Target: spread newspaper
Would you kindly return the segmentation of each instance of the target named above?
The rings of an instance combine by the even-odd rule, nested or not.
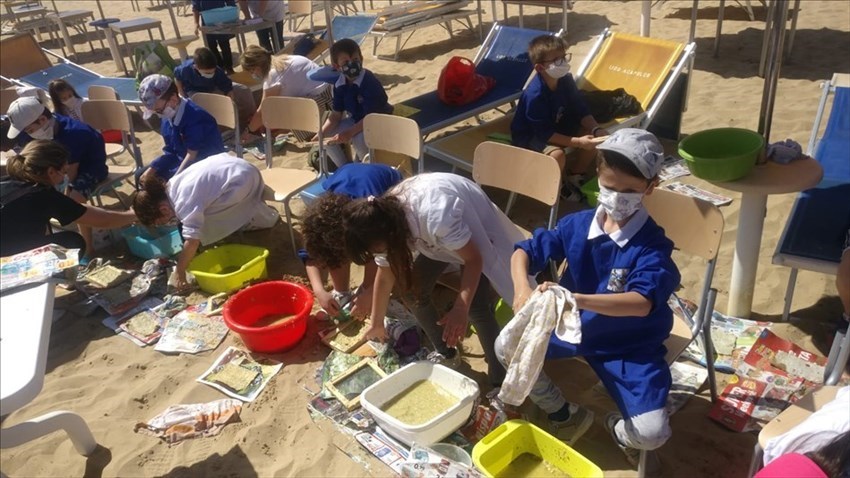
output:
[[[39,282],[46,280],[55,274],[78,265],[79,249],[67,249],[55,244],[48,245],[14,255],[0,258],[0,291],[27,284]]]
[[[197,381],[213,387],[234,398],[247,402],[252,402],[261,392],[272,377],[279,372],[283,365],[281,362],[249,353],[231,346],[226,349],[210,368],[199,377]]]

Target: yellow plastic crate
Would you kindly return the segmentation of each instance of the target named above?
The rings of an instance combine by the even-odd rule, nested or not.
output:
[[[263,279],[267,277],[267,269],[266,262],[269,252],[266,248],[239,244],[227,244],[205,251],[194,258],[190,263],[188,269],[196,278],[199,286],[203,291],[212,294],[231,291],[239,288],[247,282],[258,279]]]
[[[473,460],[476,467],[492,478],[499,475],[509,464],[524,453],[535,455],[573,477],[603,477],[601,469],[592,462],[561,441],[534,425],[522,420],[510,420],[493,430],[476,444],[473,450]]]

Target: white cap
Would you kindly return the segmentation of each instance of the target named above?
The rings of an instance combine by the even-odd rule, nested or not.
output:
[[[614,132],[603,142],[597,146],[597,150],[605,150],[620,153],[633,163],[646,179],[651,179],[658,175],[664,156],[664,149],[656,137],[648,131],[634,128],[623,128]]]
[[[25,129],[37,120],[43,113],[46,107],[35,97],[24,97],[16,100],[9,106],[7,114],[11,122],[11,126],[6,136],[10,139],[14,139]]]

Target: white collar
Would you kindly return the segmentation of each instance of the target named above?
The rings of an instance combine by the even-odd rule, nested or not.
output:
[[[649,216],[644,206],[637,210],[629,221],[620,229],[610,234],[607,234],[602,227],[605,217],[605,213],[604,209],[600,204],[597,208],[590,226],[587,239],[591,240],[602,235],[607,235],[620,247],[625,247],[629,241],[643,226],[647,221]]]
[[[186,105],[189,100],[185,98],[181,98],[180,105],[179,105],[172,122],[175,126],[179,125],[186,108]]]
[[[338,79],[335,84],[336,87],[345,86],[347,77],[340,71],[340,75]],[[357,78],[352,82],[359,87],[361,84],[365,75],[366,70],[363,68]]]

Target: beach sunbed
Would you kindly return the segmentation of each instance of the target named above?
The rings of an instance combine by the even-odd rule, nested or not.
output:
[[[504,18],[508,19],[508,4],[518,5],[519,9],[519,26],[523,28],[524,7],[533,6],[545,8],[546,22],[546,29],[550,31],[549,8],[562,9],[562,28],[566,34],[568,30],[567,23],[567,19],[568,11],[573,8],[573,0],[502,0]]]
[[[534,37],[551,33],[539,30],[511,27],[498,24],[494,24],[474,58],[477,73],[495,79],[495,86],[478,100],[459,106],[448,105],[439,100],[436,90],[401,102],[398,104],[413,113],[406,116],[416,121],[423,136],[465,120],[518,99],[533,70],[533,66],[527,52],[529,44]]]
[[[609,132],[625,127],[647,128],[656,116],[682,72],[690,63],[695,51],[695,44],[686,44],[659,39],[612,32],[605,29],[576,73],[576,85],[583,91],[624,89],[638,100],[645,112],[632,117],[616,119],[603,125]],[[495,120],[457,133],[426,144],[425,153],[458,168],[470,170],[474,151],[478,144],[495,135],[509,135],[513,115],[509,114]]]
[[[49,81],[59,78],[68,81],[81,96],[86,95],[90,86],[96,85],[112,87],[124,103],[133,106],[140,106],[134,78],[104,77],[47,50],[39,47],[34,37],[30,34],[20,34],[0,40],[0,75],[4,80],[20,86],[34,86],[47,91]],[[57,64],[52,64],[49,55],[58,60]]]
[[[30,286],[4,293],[0,299],[0,311],[4,317],[15,318],[15,320],[3,320],[0,329],[3,344],[0,351],[3,379],[0,383],[0,416],[6,417],[11,413],[23,407],[35,399],[43,388],[53,314],[55,284],[49,282]],[[18,446],[59,430],[65,430],[78,453],[89,456],[96,449],[97,443],[83,417],[68,411],[53,411],[8,427],[0,429],[0,448],[5,449]]]
[[[823,179],[816,187],[802,192],[797,197],[773,257],[774,264],[790,267],[791,271],[785,297],[783,320],[787,320],[790,313],[798,270],[805,270],[835,275],[842,252],[842,246],[850,219],[850,163],[850,74],[835,74],[831,79],[823,84],[823,90],[806,153],[815,158],[823,168]],[[817,137],[830,96],[833,102],[823,137]]]
[[[397,60],[399,52],[418,29],[440,24],[449,34],[450,38],[454,38],[451,26],[451,22],[455,21],[474,32],[470,16],[476,12],[469,10],[461,10],[471,2],[467,0],[446,2],[432,1],[410,1],[388,7],[379,13],[380,21],[370,33],[374,38],[373,55],[378,56],[377,49],[384,39],[395,37],[396,41],[394,53],[390,58]]]
[[[260,107],[266,132],[265,151],[267,168],[261,171],[268,193],[263,197],[267,201],[282,202],[294,253],[297,257],[298,246],[295,240],[290,203],[291,199],[308,187],[322,179],[326,174],[324,146],[321,130],[322,124],[322,115],[314,99],[278,96],[265,98]],[[290,130],[315,132],[318,136],[320,170],[318,174],[308,170],[289,168],[272,168],[273,142],[272,130]]]

